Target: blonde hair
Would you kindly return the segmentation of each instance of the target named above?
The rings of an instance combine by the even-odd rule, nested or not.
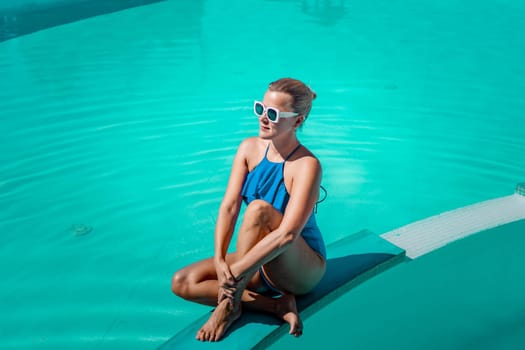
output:
[[[306,119],[311,110],[312,106],[312,102],[317,96],[315,92],[302,82],[296,79],[288,78],[282,78],[269,84],[268,90],[272,91],[281,92],[289,94],[293,99],[292,103],[292,107],[293,111],[302,115]]]

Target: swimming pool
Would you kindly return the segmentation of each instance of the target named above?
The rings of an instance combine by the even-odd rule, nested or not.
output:
[[[329,243],[364,228],[380,233],[440,212],[511,193],[525,170],[523,53],[525,7],[519,3],[464,2],[455,4],[375,1],[365,3],[318,1],[223,2],[212,0],[191,2],[165,1],[115,12],[92,11],[101,15],[64,23],[0,42],[0,118],[2,134],[0,158],[0,266],[1,339],[5,349],[108,348],[154,348],[208,309],[176,299],[170,292],[170,274],[181,266],[212,253],[212,228],[237,143],[257,130],[251,113],[252,99],[260,97],[269,80],[290,75],[307,81],[319,96],[300,137],[322,160],[328,199],[319,207],[318,220]],[[524,262],[518,249],[525,246],[522,223],[472,237],[409,264],[403,264],[361,286],[309,320],[302,339],[284,339],[271,348],[284,350],[297,345],[309,350],[328,343],[336,347],[389,348],[414,348],[466,348],[489,349],[523,343],[525,303],[524,273],[514,267]]]

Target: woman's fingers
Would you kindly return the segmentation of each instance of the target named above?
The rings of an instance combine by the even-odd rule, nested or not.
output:
[[[235,298],[239,298],[239,293],[243,279],[236,280],[232,278],[233,279],[228,279],[224,281],[219,285],[218,302],[220,302],[225,299],[229,299],[233,301]]]
[[[218,304],[225,299],[228,299],[232,301],[237,298],[240,298],[240,290],[244,288],[244,277],[235,278],[231,272],[230,268],[226,262],[221,262],[216,265],[218,282],[219,283],[218,300]]]
[[[229,299],[233,298],[234,294],[234,291],[230,289],[222,287],[221,287],[219,291],[219,301],[221,301],[226,298],[230,298]]]

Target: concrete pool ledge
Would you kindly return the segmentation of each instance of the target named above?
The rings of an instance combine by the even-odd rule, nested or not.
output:
[[[521,183],[516,186],[515,194],[485,201],[439,214],[407,225],[385,233],[380,236],[401,248],[405,249],[407,258],[413,259],[442,247],[452,242],[476,233],[513,222],[525,219],[525,183]]]

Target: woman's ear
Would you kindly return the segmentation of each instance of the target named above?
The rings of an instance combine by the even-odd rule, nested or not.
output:
[[[299,128],[297,127],[301,126],[305,119],[303,115],[301,115],[297,117],[295,125],[295,128]]]

